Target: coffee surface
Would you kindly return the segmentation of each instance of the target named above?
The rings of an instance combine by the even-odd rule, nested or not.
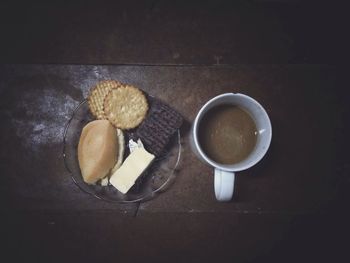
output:
[[[223,164],[232,164],[237,163],[245,159],[253,150],[255,146],[257,138],[257,128],[251,116],[246,111],[239,107],[232,105],[220,105],[209,110],[203,117],[199,124],[198,134],[199,144],[208,157],[216,162]]]

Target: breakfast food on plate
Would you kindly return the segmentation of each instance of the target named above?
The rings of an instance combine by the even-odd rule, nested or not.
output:
[[[135,185],[136,190],[143,180],[148,175],[145,171],[152,163],[155,158],[161,156],[164,152],[165,146],[169,143],[170,139],[180,127],[183,121],[181,115],[169,106],[162,102],[154,98],[148,101],[143,91],[131,85],[123,84],[118,81],[112,80],[108,80],[100,82],[93,87],[88,98],[88,102],[89,108],[94,117],[98,119],[90,122],[83,128],[78,145],[78,159],[81,172],[84,181],[88,184],[94,184],[98,182],[103,186],[107,186],[109,182],[124,195]],[[124,152],[125,144],[123,130],[127,130],[126,136],[129,140],[129,154],[124,161]],[[137,140],[136,144],[131,138]]]
[[[106,96],[112,89],[118,88],[121,84],[121,83],[115,80],[105,80],[96,84],[92,89],[89,95],[88,100],[89,108],[93,116],[97,118],[98,119],[107,119],[105,114],[103,110],[103,103]]]
[[[183,120],[182,116],[176,111],[169,106],[162,102],[158,100],[154,100],[150,108],[149,113],[147,117],[143,123],[139,126],[136,132],[137,135],[145,145],[146,149],[158,157],[161,155],[166,145],[168,144],[171,137],[182,124]]]
[[[137,127],[144,119],[147,113],[148,109],[148,103],[146,98],[142,91],[135,87],[130,85],[122,85],[117,88],[110,90],[104,101],[104,112],[109,121],[116,127],[122,129],[131,129]]]
[[[83,179],[87,184],[95,184],[99,180],[105,177],[114,166],[118,158],[117,154],[119,145],[118,144],[117,133],[115,129],[108,120],[97,120],[90,122],[83,128],[78,145],[78,159]]]
[[[134,149],[123,163],[122,166],[113,173],[110,179],[110,183],[118,190],[125,195],[135,183],[138,178],[147,168],[151,163],[155,157],[154,155],[148,152],[142,147]]]

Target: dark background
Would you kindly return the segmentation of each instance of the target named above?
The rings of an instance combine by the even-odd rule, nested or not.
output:
[[[1,55],[2,62],[31,63],[47,63],[142,64],[216,64],[219,59],[220,64],[255,63],[332,63],[346,62],[346,57],[347,9],[336,1],[263,0],[231,1],[168,1],[161,0],[129,1],[91,1],[17,1],[1,2],[1,30],[2,34]]]
[[[36,261],[136,261],[281,262],[346,262],[350,261],[349,248],[349,175],[350,169],[348,159],[349,103],[347,75],[348,71],[347,61],[348,9],[332,1],[294,1],[290,0],[270,1],[71,1],[67,2],[39,1],[13,1],[0,3],[0,39],[1,85],[0,112],[5,121],[1,128],[1,172],[4,180],[1,186],[2,198],[1,221],[2,257],[20,261],[32,259]],[[310,121],[313,128],[315,142],[322,142],[323,134],[333,133],[332,141],[315,147],[305,154],[294,150],[297,161],[299,156],[312,163],[312,169],[305,164],[305,182],[291,180],[293,174],[289,172],[295,164],[291,158],[288,165],[274,163],[288,174],[292,187],[286,192],[288,204],[273,199],[275,192],[284,185],[282,180],[269,186],[271,178],[262,181],[262,187],[272,192],[262,203],[248,200],[256,190],[247,186],[255,180],[242,179],[241,189],[247,189],[233,205],[219,207],[214,203],[202,203],[198,195],[186,208],[186,189],[168,191],[156,205],[145,204],[141,212],[133,206],[118,206],[87,198],[72,184],[68,177],[59,181],[72,192],[64,200],[62,188],[50,186],[50,181],[39,183],[28,180],[16,187],[9,175],[18,177],[22,174],[38,180],[37,173],[43,169],[63,171],[61,159],[57,158],[52,149],[60,149],[59,145],[49,145],[37,152],[35,147],[24,153],[24,143],[16,137],[13,127],[8,126],[8,109],[27,120],[26,113],[16,104],[23,100],[22,91],[40,95],[41,79],[32,78],[57,74],[60,78],[52,80],[60,94],[75,94],[78,100],[82,94],[65,85],[70,72],[79,79],[88,78],[90,69],[78,65],[111,65],[110,71],[117,70],[116,76],[142,84],[148,80],[154,87],[175,75],[181,79],[173,85],[175,90],[187,85],[204,101],[212,95],[201,77],[206,76],[220,84],[230,83],[232,74],[238,74],[240,84],[253,87],[251,92],[273,106],[278,105],[285,108],[293,123],[300,118],[305,125],[296,129],[305,129]],[[197,108],[181,108],[181,102],[173,98],[170,90],[164,90],[163,99],[171,101],[183,115],[193,117]],[[280,96],[282,101],[263,94],[263,84],[275,85],[270,94]],[[316,109],[306,106],[315,93],[325,105],[318,104]],[[283,148],[278,136],[271,156],[283,156],[283,152],[275,152]],[[329,175],[319,180],[317,166],[329,168]],[[303,98],[295,103],[295,111],[284,95]],[[282,113],[270,109],[275,120],[283,119]],[[268,171],[270,166],[263,164],[253,171]],[[329,124],[321,117],[335,116],[334,123]],[[37,154],[36,162],[32,163],[30,156],[33,152]],[[150,91],[162,93],[162,88],[149,88]],[[39,195],[41,191],[50,195],[46,198]],[[301,85],[293,91],[293,83]],[[254,209],[262,204],[262,212]],[[309,111],[304,114],[299,105]],[[211,200],[214,196],[207,196],[203,200]],[[292,137],[294,133],[291,129],[287,134]],[[162,74],[158,84],[156,76]],[[16,83],[10,88],[6,83]],[[301,143],[291,138],[293,144]],[[301,146],[300,151],[308,148]]]

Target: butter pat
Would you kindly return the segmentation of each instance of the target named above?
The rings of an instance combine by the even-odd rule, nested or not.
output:
[[[110,179],[110,183],[118,190],[124,194],[126,194],[129,190],[135,183],[137,179],[142,173],[148,167],[155,157],[154,155],[148,152],[142,147],[141,148],[137,148],[131,152],[129,156],[125,160],[121,167],[115,171],[112,175]]]

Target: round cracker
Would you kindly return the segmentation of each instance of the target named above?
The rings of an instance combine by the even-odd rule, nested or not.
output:
[[[135,87],[130,85],[122,85],[117,88],[111,90],[105,98],[104,103],[104,111],[109,121],[116,127],[122,129],[131,129],[136,127],[145,119],[148,109],[148,105],[147,100],[145,96],[142,91]]]
[[[88,102],[89,108],[93,116],[97,118],[98,119],[107,119],[103,109],[103,103],[106,96],[112,89],[118,88],[121,84],[119,81],[113,80],[105,80],[97,83],[92,89],[88,97]]]

